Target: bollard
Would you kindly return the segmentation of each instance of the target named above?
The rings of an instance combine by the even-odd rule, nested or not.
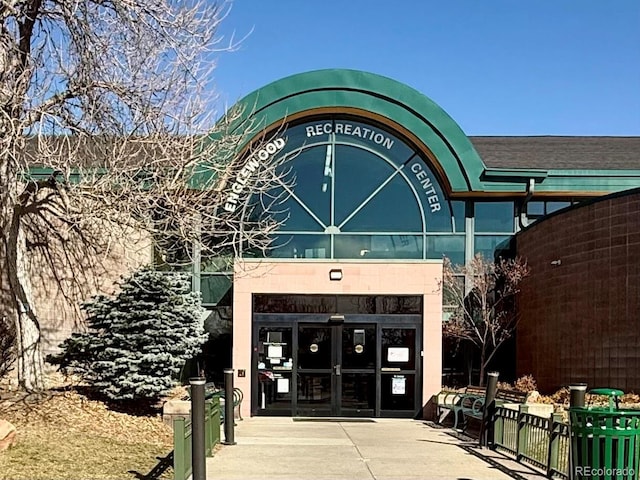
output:
[[[234,412],[234,369],[224,369],[225,385],[225,419],[224,426],[225,438],[224,445],[235,445],[234,432],[235,417]]]
[[[192,480],[206,480],[206,463],[205,440],[205,396],[204,387],[206,379],[202,377],[193,377],[189,379],[191,387],[191,413],[192,435]]]
[[[570,408],[585,408],[585,399],[587,387],[587,383],[577,383],[569,386],[570,394]],[[576,478],[575,463],[573,456],[573,448],[571,448],[571,442],[573,442],[573,435],[571,431],[571,423],[570,421],[569,432],[570,443],[569,454],[569,478],[572,479]]]
[[[574,384],[569,386],[570,392],[570,407],[585,407],[585,396],[587,387],[587,383],[580,383],[578,384]]]
[[[483,415],[479,440],[482,447],[493,446],[494,442],[495,399],[497,391],[497,385],[499,374],[499,372],[487,372],[487,384],[485,392],[485,401],[483,411]]]

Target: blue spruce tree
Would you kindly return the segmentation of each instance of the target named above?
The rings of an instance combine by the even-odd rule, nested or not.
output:
[[[143,268],[124,280],[118,295],[111,296],[98,295],[82,306],[87,314],[88,329],[86,333],[75,334],[61,345],[62,353],[48,359],[51,363],[58,364],[65,373],[79,374],[92,388],[113,400],[153,401],[167,393],[176,383],[180,373],[187,360],[198,354],[207,337],[203,329],[203,309],[201,305],[200,295],[191,291],[188,275],[181,273],[170,273],[154,271],[150,268]]]

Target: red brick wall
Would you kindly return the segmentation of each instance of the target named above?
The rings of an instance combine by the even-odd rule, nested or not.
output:
[[[612,387],[640,393],[640,191],[635,190],[625,195],[607,197],[590,204],[574,208],[544,220],[517,235],[517,254],[527,259],[531,267],[531,276],[524,281],[519,300],[521,316],[517,334],[517,375],[533,374],[541,391],[548,392],[574,382],[588,382],[589,388]],[[551,265],[558,259],[561,265]]]

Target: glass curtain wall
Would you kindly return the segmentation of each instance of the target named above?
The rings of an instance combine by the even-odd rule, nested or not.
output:
[[[310,259],[439,259],[446,255],[455,264],[462,264],[478,251],[487,257],[498,256],[507,245],[517,226],[514,200],[478,201],[451,199],[446,196],[440,179],[425,155],[384,126],[367,120],[343,116],[326,116],[290,126],[277,135],[285,142],[283,148],[277,154],[282,161],[281,172],[290,182],[285,192],[274,190],[270,197],[287,199],[271,207],[271,212],[254,212],[254,215],[268,214],[281,224],[268,255],[272,258]],[[231,262],[214,259],[202,259],[201,265],[194,265],[194,287],[202,291],[205,305],[215,306],[228,297],[232,285]],[[254,253],[244,251],[242,255],[249,258]]]
[[[283,134],[286,144],[281,153],[287,160],[282,166],[282,171],[287,172],[294,187],[287,190],[288,198],[274,209],[281,227],[270,256],[281,258],[391,259],[416,259],[439,258],[446,254],[456,263],[463,263],[465,252],[465,202],[451,202],[445,195],[437,176],[421,153],[382,127],[346,118],[336,117],[316,120],[288,128]]]

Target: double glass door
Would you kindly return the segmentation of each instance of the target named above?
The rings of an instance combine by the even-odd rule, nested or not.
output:
[[[267,315],[256,319],[254,334],[255,364],[252,403],[253,414],[268,415],[369,417],[414,416],[421,406],[420,355],[421,348],[420,317],[361,316],[351,321],[347,318],[344,323],[332,323],[323,315]]]
[[[376,326],[364,324],[344,324],[336,325],[299,323],[298,328],[297,365],[297,415],[308,416],[373,416],[375,411],[377,350],[376,345]]]

